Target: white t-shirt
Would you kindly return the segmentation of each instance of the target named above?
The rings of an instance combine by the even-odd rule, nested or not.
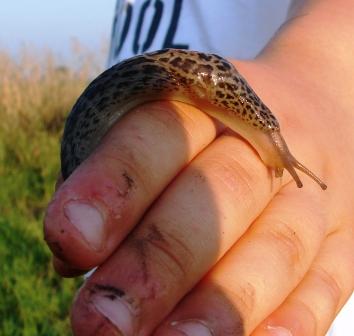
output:
[[[306,0],[165,0],[117,0],[116,10],[113,23],[111,45],[108,64],[112,65],[126,58],[149,51],[166,48],[181,48],[216,53],[226,58],[243,59],[250,59],[255,57],[264,47],[274,35],[282,24],[296,12],[296,7]],[[354,336],[354,295],[350,300],[335,321],[327,336]]]
[[[112,41],[110,53],[110,65],[118,61],[146,51],[168,48],[181,48],[216,53],[228,58],[247,59],[255,57],[263,48],[286,19],[296,3],[292,0],[158,0],[118,0],[117,3],[112,32]]]

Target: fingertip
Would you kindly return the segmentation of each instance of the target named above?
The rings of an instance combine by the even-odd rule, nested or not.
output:
[[[81,335],[90,336],[120,336],[121,334],[110,322],[97,312],[93,306],[88,303],[83,302],[79,294],[77,299],[75,301],[72,309],[70,318],[73,335],[78,336],[83,336]]]
[[[107,244],[105,237],[108,218],[106,206],[103,202],[93,197],[87,190],[88,188],[83,182],[86,176],[82,176],[78,175],[65,181],[59,188],[55,194],[47,209],[44,221],[44,238],[54,255],[73,269],[85,270],[90,269],[98,265],[105,256]],[[67,270],[56,262],[53,266],[58,268],[59,273],[63,272],[65,275]]]
[[[286,302],[279,308],[275,311],[256,328],[252,334],[252,336],[289,336],[312,335],[316,335],[316,326],[314,322],[313,315],[309,314],[309,311],[301,304],[296,304],[294,305],[288,302]]]
[[[116,311],[115,310],[117,298],[107,294],[103,293],[93,285],[86,282],[77,293],[72,308],[70,317],[73,334],[79,336],[113,336],[132,335],[136,333],[127,326],[127,323],[123,323],[122,332],[120,329],[115,323],[117,318],[120,321],[126,317],[126,312]]]

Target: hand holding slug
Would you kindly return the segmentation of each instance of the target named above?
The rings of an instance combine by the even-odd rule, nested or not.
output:
[[[299,169],[311,177],[320,185],[322,189],[327,189],[325,184],[291,155],[286,144],[281,135],[278,122],[273,114],[250,87],[245,80],[232,65],[220,56],[184,50],[167,49],[131,58],[107,70],[91,83],[81,96],[75,105],[67,121],[63,138],[61,155],[62,167],[62,174],[65,180],[81,162],[87,158],[114,123],[135,107],[146,102],[156,100],[175,100],[187,103],[198,107],[247,139],[255,148],[266,165],[274,168],[277,177],[281,177],[285,167],[296,181],[298,188],[303,186],[294,168]]]
[[[208,106],[203,99],[198,106],[168,100],[140,105],[130,112],[97,135],[93,135],[94,127],[87,123],[77,124],[80,116],[72,114],[72,132],[79,132],[72,163],[64,160],[64,180],[48,208],[45,224],[45,238],[55,255],[54,266],[61,275],[72,276],[98,265],[98,269],[81,288],[72,306],[72,326],[74,335],[109,335],[113,334],[171,336],[198,332],[207,335],[259,335],[276,330],[290,330],[293,335],[322,336],[352,289],[352,238],[350,229],[354,196],[350,185],[353,180],[354,162],[350,154],[354,149],[354,139],[349,141],[352,105],[344,106],[345,99],[337,99],[335,108],[343,112],[334,115],[330,97],[334,90],[313,92],[319,88],[306,78],[298,86],[295,75],[289,77],[289,66],[279,70],[274,63],[265,68],[256,63],[237,63],[237,67],[278,114],[284,134],[296,152],[332,185],[331,192],[319,193],[316,185],[308,183],[300,193],[288,176],[273,181],[264,162],[275,168],[280,168],[276,153],[273,158],[273,143],[266,133],[241,133],[249,142],[244,141],[207,116]],[[110,100],[100,97],[101,111],[109,111]],[[204,91],[194,85],[195,96],[200,97]],[[97,110],[79,109],[95,116]],[[82,95],[78,104],[87,104]],[[91,139],[99,139],[100,143],[90,143]],[[262,161],[252,147],[261,153]],[[135,94],[134,104],[140,98]],[[321,110],[321,120],[316,116]]]

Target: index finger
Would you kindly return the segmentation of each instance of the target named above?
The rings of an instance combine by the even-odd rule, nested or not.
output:
[[[163,102],[143,105],[128,115],[113,127],[96,150],[59,188],[47,209],[45,220],[45,238],[54,255],[77,269],[88,269],[98,265],[109,256],[144,214],[147,208],[184,166],[217,136],[217,127],[213,120],[199,110],[186,104],[171,102]]]

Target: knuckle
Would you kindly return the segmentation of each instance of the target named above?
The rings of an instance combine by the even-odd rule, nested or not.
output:
[[[293,297],[288,300],[287,304],[295,311],[299,312],[299,314],[301,321],[305,321],[303,329],[305,335],[305,331],[307,331],[306,335],[318,335],[319,328],[321,323],[319,323],[318,315],[318,311],[314,310],[314,306],[305,300],[304,300],[299,297]],[[308,331],[311,330],[311,333]]]
[[[340,299],[342,295],[342,291],[341,287],[335,277],[328,271],[323,267],[318,265],[312,270],[312,274],[315,278],[316,283],[320,284],[328,295],[329,295],[329,299],[335,307],[337,307],[340,301]]]
[[[100,161],[104,162],[105,166],[110,165],[109,162],[113,162],[114,166],[121,170],[121,174],[129,190],[133,187],[137,188],[141,191],[148,195],[151,188],[148,182],[150,181],[149,177],[148,169],[144,170],[139,163],[130,157],[124,154],[120,155],[117,155],[105,153],[100,153]]]
[[[257,203],[257,198],[255,195],[255,191],[253,187],[252,178],[247,170],[243,166],[242,164],[230,159],[230,157],[224,156],[222,152],[221,152],[211,157],[203,160],[203,164],[208,170],[207,174],[220,185],[222,190],[227,193],[232,197],[237,199],[242,197],[243,202],[254,205]],[[247,198],[244,196],[247,195]]]
[[[133,121],[131,127],[126,130],[127,134],[126,137],[129,142],[135,143],[144,148],[148,153],[151,152],[151,148],[173,144],[179,140],[185,138],[185,126],[178,108],[169,103],[156,102],[156,103],[145,105],[138,108],[137,113],[132,114]],[[162,143],[161,139],[165,139]]]
[[[195,258],[190,248],[180,239],[174,234],[169,233],[162,229],[154,223],[149,225],[148,225],[144,232],[137,237],[134,237],[134,245],[139,251],[144,269],[144,277],[148,277],[150,273],[155,272],[153,273],[163,274],[163,277],[168,278],[173,278],[168,281],[176,282],[182,279],[187,280],[188,275],[194,273],[191,271],[195,266]],[[188,260],[188,264],[186,264],[186,260]]]
[[[152,129],[157,127],[168,132],[176,127],[181,125],[181,121],[180,110],[174,105],[168,102],[157,102],[150,104],[144,106],[146,107],[140,108],[140,112],[151,124]]]
[[[281,256],[292,269],[297,266],[302,266],[303,261],[307,261],[306,254],[306,248],[303,241],[294,228],[286,222],[282,222],[277,224],[274,229],[271,229],[272,226],[268,226],[271,227],[267,234],[269,239],[274,241],[275,245],[279,247],[280,252],[281,250]]]
[[[244,319],[248,321],[254,313],[257,305],[257,296],[256,285],[250,282],[242,282],[237,285],[237,288],[232,288],[228,286],[217,284],[226,295],[233,302],[237,309],[243,317],[248,317]]]

